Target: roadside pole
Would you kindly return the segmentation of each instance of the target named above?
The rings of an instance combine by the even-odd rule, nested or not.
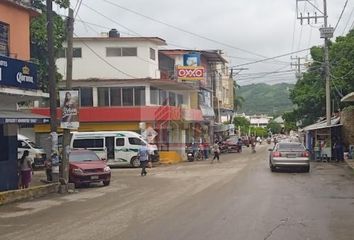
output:
[[[54,52],[53,19],[52,0],[46,0],[47,16],[47,36],[48,40],[47,44],[48,50],[48,80],[49,84],[50,106],[50,112],[51,146],[52,156],[51,155],[52,166],[52,181],[56,183],[59,179],[59,161],[58,157],[52,157],[58,150],[57,141],[58,140],[57,133],[57,93],[56,88],[55,69]]]
[[[72,78],[73,56],[73,41],[74,19],[74,14],[73,9],[69,8],[69,15],[67,21],[67,49],[66,53],[67,59],[66,82],[66,90],[71,90],[72,86]],[[62,171],[61,175],[62,179],[62,184],[63,184],[67,185],[69,181],[69,167],[70,135],[70,129],[64,129],[63,132],[63,143],[62,166]]]

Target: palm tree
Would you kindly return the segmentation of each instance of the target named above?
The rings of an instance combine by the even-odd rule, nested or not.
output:
[[[233,116],[241,107],[242,109],[242,106],[245,101],[245,100],[241,95],[240,97],[237,93],[237,89],[239,89],[242,87],[235,82],[237,81],[234,81],[233,84],[233,93],[234,91],[233,98],[234,98],[233,101]],[[230,123],[232,123],[232,119],[231,117]]]

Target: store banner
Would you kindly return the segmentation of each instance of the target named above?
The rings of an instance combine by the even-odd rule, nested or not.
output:
[[[37,76],[37,67],[34,63],[18,60],[3,56],[0,56],[0,85],[6,86],[17,87],[23,89],[34,89],[34,90],[38,89]]]
[[[73,91],[65,90],[59,92],[60,104],[61,109],[62,107],[61,128],[66,129],[78,129],[79,127],[78,106],[79,95],[78,91]]]
[[[178,80],[180,80],[193,81],[204,80],[204,67],[200,66],[177,66],[177,76]]]

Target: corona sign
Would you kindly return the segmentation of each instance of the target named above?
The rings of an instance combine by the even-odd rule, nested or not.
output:
[[[177,74],[178,80],[184,80],[191,81],[204,80],[204,67],[200,66],[177,66]]]

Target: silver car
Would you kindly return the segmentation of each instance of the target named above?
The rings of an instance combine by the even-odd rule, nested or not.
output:
[[[306,172],[310,172],[310,154],[302,144],[298,142],[280,142],[275,145],[273,149],[269,149],[270,152],[269,157],[269,165],[272,172],[276,170],[277,167],[300,167]]]

